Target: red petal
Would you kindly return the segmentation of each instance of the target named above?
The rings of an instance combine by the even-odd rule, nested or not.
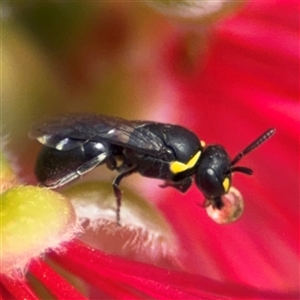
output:
[[[0,274],[0,282],[5,288],[7,292],[5,292],[1,286],[0,284],[0,294],[3,299],[11,299],[12,297],[8,295],[7,294],[8,291],[15,299],[38,300],[38,299],[33,293],[30,287],[25,281],[20,281],[12,279]]]
[[[65,255],[61,256],[51,252],[51,257],[69,270],[95,285],[101,290],[103,282],[108,280],[117,283],[115,286],[119,287],[119,283],[124,284],[143,292],[148,296],[158,299],[215,299],[217,296],[219,300],[227,297],[240,299],[245,298],[249,299],[258,297],[263,298],[284,299],[295,296],[295,293],[287,293],[283,294],[270,291],[265,291],[231,283],[215,281],[204,277],[162,269],[146,264],[130,261],[110,255],[105,254],[97,250],[90,248],[79,242],[75,241],[68,244],[68,247]],[[113,289],[108,291],[110,296],[114,291]]]
[[[88,299],[80,293],[67,281],[50,268],[44,261],[40,260],[34,260],[30,262],[29,270],[40,282],[46,286],[51,293],[59,299]]]

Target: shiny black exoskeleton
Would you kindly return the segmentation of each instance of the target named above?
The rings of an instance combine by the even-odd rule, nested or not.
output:
[[[171,186],[184,193],[191,185],[194,175],[196,184],[206,198],[207,203],[218,209],[223,208],[222,196],[228,192],[231,185],[231,173],[240,172],[251,175],[253,170],[235,165],[243,156],[257,147],[274,134],[275,129],[270,129],[258,138],[232,160],[222,146],[216,145],[205,146],[194,133],[181,126],[145,121],[128,121],[123,119],[98,115],[64,115],[55,117],[33,125],[30,137],[36,139],[44,145],[37,159],[35,170],[36,177],[42,185],[51,188],[59,187],[88,172],[94,168],[104,163],[112,170],[117,170],[119,174],[112,183],[117,202],[117,222],[120,220],[121,193],[118,185],[124,177],[136,172],[144,176],[165,180],[163,187]]]

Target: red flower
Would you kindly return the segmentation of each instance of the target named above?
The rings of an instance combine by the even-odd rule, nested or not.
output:
[[[269,291],[260,290],[244,285],[220,282],[199,275],[195,275],[162,269],[149,265],[131,261],[127,261],[116,256],[108,255],[94,249],[88,247],[76,241],[69,243],[66,247],[66,252],[63,256],[50,251],[48,255],[51,259],[87,282],[98,289],[95,297],[90,294],[91,297],[97,299],[101,298],[110,299],[144,299],[150,297],[156,299],[207,299],[244,298],[287,299],[297,295],[292,293],[283,294]],[[29,272],[48,288],[52,295],[59,299],[87,299],[78,291],[67,281],[55,272],[42,260],[33,260],[29,267]],[[16,299],[38,299],[34,294],[28,282],[24,281],[13,280],[8,277],[1,275],[1,281],[2,287],[1,291],[3,299],[10,299],[12,294]]]
[[[196,205],[203,198],[195,186],[183,196],[173,189],[149,191],[149,199],[162,197],[159,206],[173,226],[180,240],[181,249],[179,258],[184,270],[178,271],[165,269],[103,253],[76,240],[64,244],[63,251],[49,250],[46,256],[48,260],[40,259],[32,260],[28,267],[29,273],[39,280],[54,297],[62,299],[81,299],[85,293],[91,298],[131,299],[140,298],[169,299],[220,299],[225,298],[288,299],[297,298],[299,293],[299,171],[298,167],[299,151],[299,92],[298,19],[299,10],[297,1],[252,2],[242,9],[239,14],[213,28],[208,53],[204,63],[197,50],[191,57],[187,52],[194,38],[176,36],[166,56],[164,73],[180,96],[176,103],[170,101],[168,105],[174,104],[178,123],[185,124],[208,143],[217,142],[227,147],[232,157],[266,129],[274,126],[277,130],[276,136],[262,147],[243,159],[243,163],[255,171],[252,177],[236,174],[233,184],[243,193],[245,201],[245,213],[239,221],[231,225],[221,226],[212,222],[203,210]],[[27,281],[2,275],[0,279],[1,296],[5,299],[18,298],[37,299]],[[56,272],[54,266],[49,264],[49,260],[84,280],[84,293],[78,291],[80,285],[71,285],[68,275],[64,278]]]
[[[232,184],[243,193],[245,201],[245,211],[243,217],[236,223],[225,227],[221,227],[211,222],[194,203],[201,197],[196,187],[181,198],[174,190],[169,192],[160,203],[160,207],[166,214],[179,234],[186,253],[184,265],[188,271],[221,280],[239,282],[264,289],[272,289],[284,291],[299,291],[299,127],[299,29],[298,25],[299,7],[296,1],[251,2],[236,16],[219,24],[212,32],[208,56],[204,62],[198,57],[194,58],[194,69],[189,61],[185,65],[182,54],[188,46],[185,38],[181,43],[176,40],[168,67],[172,66],[171,76],[178,88],[180,113],[176,118],[179,123],[186,124],[208,143],[219,143],[226,147],[233,157],[267,128],[274,127],[278,130],[274,137],[260,148],[243,159],[240,164],[253,168],[255,174],[250,177],[236,174]]]

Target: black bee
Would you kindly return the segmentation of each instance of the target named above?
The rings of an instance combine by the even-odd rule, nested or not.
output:
[[[109,169],[118,171],[119,173],[112,184],[117,203],[117,223],[120,219],[121,193],[119,185],[123,178],[133,173],[137,172],[143,176],[165,180],[163,187],[171,186],[183,192],[187,191],[191,185],[194,177],[197,186],[209,203],[215,208],[220,209],[224,206],[221,197],[228,192],[231,185],[231,176],[233,172],[239,172],[249,175],[253,174],[252,169],[235,165],[242,157],[263,143],[275,133],[275,129],[269,129],[231,160],[225,148],[219,145],[206,145],[193,132],[181,126],[147,121],[130,121],[119,118],[99,115],[61,115],[33,125],[29,135],[44,145],[36,161],[35,173],[41,185],[51,188],[62,186],[90,171],[101,164],[105,163]]]

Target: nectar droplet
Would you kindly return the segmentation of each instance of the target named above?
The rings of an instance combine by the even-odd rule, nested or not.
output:
[[[232,187],[231,186],[228,193],[221,197],[224,204],[224,207],[220,210],[210,205],[206,207],[206,211],[209,217],[215,222],[219,224],[228,224],[233,222],[240,218],[244,210],[244,202],[243,198],[241,194],[236,188]]]

